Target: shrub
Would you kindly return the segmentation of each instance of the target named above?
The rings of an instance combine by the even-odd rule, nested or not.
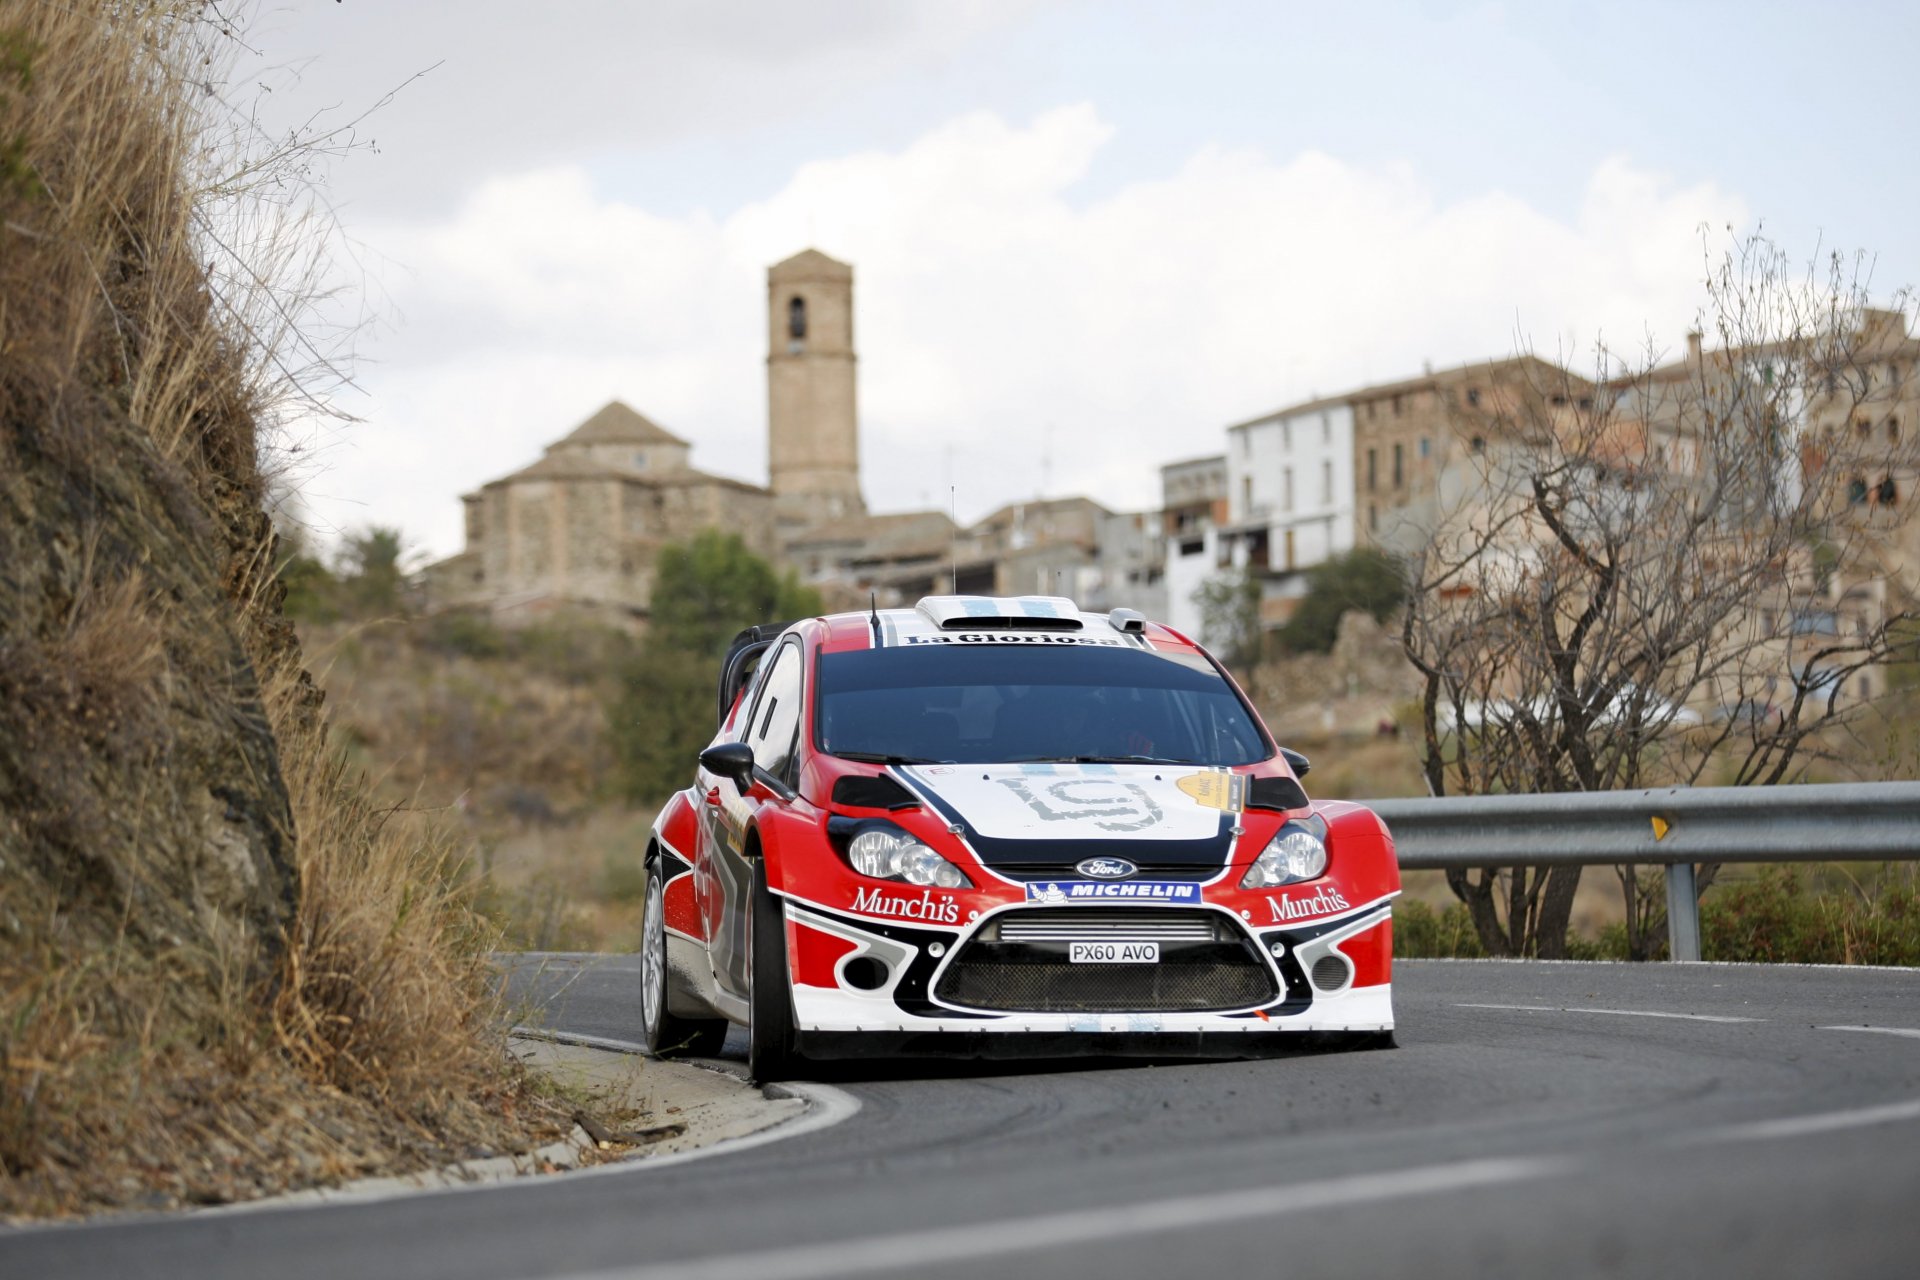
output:
[[[1899,869],[1885,868],[1867,885],[1852,884],[1839,892],[1822,892],[1806,887],[1807,871],[1798,867],[1767,868],[1752,880],[1719,885],[1701,906],[1702,954],[1708,960],[1789,963],[1920,965],[1920,894],[1917,890],[1915,868],[1910,864]]]
[[[1407,958],[1485,958],[1485,953],[1465,904],[1455,903],[1438,912],[1425,901],[1403,898],[1395,904],[1393,916],[1393,949],[1396,956]]]
[[[658,556],[650,629],[642,646],[624,668],[620,690],[608,708],[623,793],[637,803],[653,803],[687,784],[699,750],[712,738],[719,663],[728,642],[746,626],[810,616],[823,608],[818,593],[797,583],[791,572],[780,576],[734,534],[708,530],[686,544],[668,544]]]
[[[1321,563],[1308,571],[1306,592],[1289,622],[1277,633],[1280,643],[1291,652],[1331,652],[1337,637],[1341,615],[1350,611],[1363,610],[1382,623],[1397,611],[1406,598],[1406,571],[1397,558],[1374,548],[1359,548]]]

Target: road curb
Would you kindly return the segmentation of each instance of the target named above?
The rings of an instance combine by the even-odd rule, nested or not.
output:
[[[657,1060],[633,1042],[542,1028],[516,1026],[509,1032],[509,1042],[541,1042],[625,1057],[645,1058],[656,1066],[700,1071],[725,1078],[773,1103],[799,1101],[801,1112],[743,1132],[702,1139],[676,1150],[639,1149],[596,1161],[598,1145],[578,1123],[565,1138],[522,1154],[479,1158],[409,1174],[364,1178],[334,1186],[313,1186],[258,1199],[196,1209],[191,1216],[288,1208],[365,1203],[411,1195],[467,1191],[495,1187],[532,1176],[553,1177],[629,1171],[682,1161],[792,1135],[822,1126],[808,1123],[823,1106],[808,1090],[777,1086],[754,1089],[739,1064],[717,1061]],[[852,1111],[828,1103],[826,1109],[838,1118]]]

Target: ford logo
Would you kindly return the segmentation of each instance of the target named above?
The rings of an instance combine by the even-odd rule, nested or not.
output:
[[[1103,879],[1115,879],[1134,875],[1138,869],[1134,864],[1123,859],[1108,857],[1097,857],[1085,860],[1077,864],[1076,870],[1086,876]]]

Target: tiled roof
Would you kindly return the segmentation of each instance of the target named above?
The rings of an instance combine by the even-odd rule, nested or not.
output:
[[[685,446],[688,442],[659,426],[621,401],[613,400],[548,449],[564,450],[569,446],[603,444],[672,444]]]

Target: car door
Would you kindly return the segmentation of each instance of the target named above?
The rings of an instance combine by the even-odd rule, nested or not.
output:
[[[712,921],[712,956],[716,980],[723,989],[744,998],[749,984],[747,937],[750,907],[751,869],[744,852],[746,831],[752,812],[764,803],[782,803],[775,791],[759,781],[743,796],[729,779],[709,777],[708,838],[703,842],[716,916]],[[778,647],[759,686],[741,738],[753,749],[757,770],[779,779],[791,774],[798,741],[803,697],[801,647],[797,639],[789,639]]]

